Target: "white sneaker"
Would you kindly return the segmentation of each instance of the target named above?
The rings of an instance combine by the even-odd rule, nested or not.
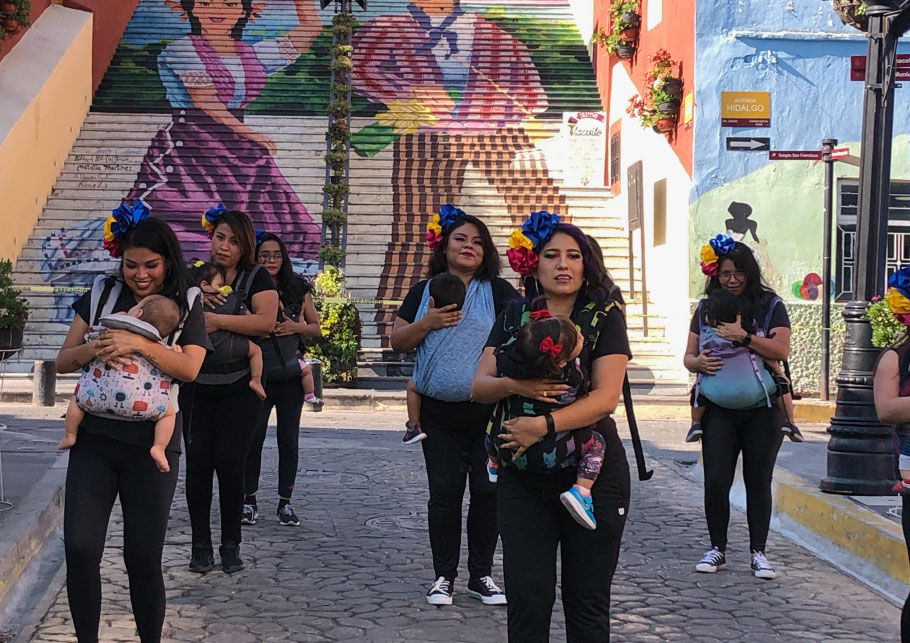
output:
[[[766,579],[776,579],[776,574],[772,567],[767,560],[763,552],[752,552],[751,567],[754,573],[757,578]]]
[[[504,592],[498,587],[490,576],[485,576],[478,578],[469,580],[467,587],[467,593],[480,600],[486,605],[506,605],[507,601]]]
[[[426,596],[427,602],[432,605],[442,606],[443,605],[452,605],[453,601],[453,580],[440,576],[431,587]]]
[[[696,566],[696,571],[702,573],[715,573],[719,569],[725,565],[725,553],[720,551],[716,546],[710,550],[706,552]]]

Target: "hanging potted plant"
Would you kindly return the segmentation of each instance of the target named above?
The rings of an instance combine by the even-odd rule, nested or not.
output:
[[[677,77],[679,66],[665,49],[660,49],[649,58],[650,67],[644,76],[645,89],[643,96],[633,95],[627,108],[628,114],[639,119],[643,127],[649,127],[660,133],[665,133],[675,130],[677,124],[683,86],[681,79]]]
[[[31,4],[30,0],[3,0],[0,4],[0,24],[5,32],[10,35],[14,35],[20,31],[22,27],[26,27],[30,25],[30,20]]]
[[[11,276],[12,272],[12,264],[9,260],[0,261],[0,361],[12,355],[11,350],[21,348],[23,344],[24,329],[29,313],[27,303],[21,296],[21,291],[14,287]]]
[[[862,31],[866,31],[868,27],[867,6],[865,0],[831,0],[832,7],[843,23],[854,27]]]
[[[610,28],[609,33],[602,28],[592,36],[592,42],[604,47],[608,54],[614,54],[623,59],[628,59],[633,57],[637,48],[636,43],[639,35],[641,19],[638,0],[613,0],[610,10]]]

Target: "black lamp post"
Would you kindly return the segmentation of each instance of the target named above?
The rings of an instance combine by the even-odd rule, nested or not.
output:
[[[894,78],[897,40],[907,29],[910,18],[910,0],[867,2],[868,42],[863,115],[859,195],[855,244],[854,300],[847,304],[843,313],[846,329],[842,366],[837,378],[838,392],[835,413],[828,430],[827,476],[819,483],[822,491],[858,495],[889,495],[897,474],[891,429],[878,422],[874,408],[872,388],[873,380],[872,370],[879,351],[871,342],[871,327],[865,315],[871,297],[884,294],[891,155],[894,105]]]

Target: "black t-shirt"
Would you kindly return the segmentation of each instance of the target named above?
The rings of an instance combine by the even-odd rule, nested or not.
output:
[[[593,347],[589,346],[583,351],[581,367],[584,371],[586,378],[590,380],[594,361],[598,358],[608,355],[624,355],[632,359],[624,315],[618,306],[614,306],[607,313],[601,324],[596,343]],[[596,428],[604,437],[606,444],[602,471],[610,471],[612,467],[628,467],[625,452],[614,421],[608,416],[598,422]],[[495,322],[487,342],[487,347],[500,347],[510,338],[510,329],[517,329],[520,324],[520,317],[526,302],[522,300],[511,302]],[[577,323],[586,301],[577,301],[571,319]],[[584,341],[590,342],[587,336]]]
[[[439,428],[452,429],[466,429],[487,424],[494,405],[481,404],[469,401],[459,402],[446,402],[421,394],[421,403],[420,420],[422,424]],[[396,315],[409,323],[414,323],[428,279],[424,279],[414,285],[407,294]],[[520,297],[515,288],[504,279],[497,278],[491,282],[494,307],[494,313],[498,316],[510,300]]]
[[[783,301],[778,300],[774,306],[769,319],[768,330],[776,328],[790,328],[791,326],[788,314]],[[701,319],[699,321],[699,310],[697,309],[691,320],[690,327],[690,332],[697,335],[700,331],[700,327],[707,325],[706,312],[706,307],[703,302],[700,308]],[[772,301],[775,295],[766,294],[762,301],[761,309],[759,312],[759,318],[755,320],[760,327],[763,324],[768,313],[768,307]]]
[[[154,422],[121,421],[97,416],[87,413],[78,430],[101,435],[145,447],[151,447],[154,435]],[[182,332],[176,343],[181,346],[194,345],[210,350],[211,346],[206,332],[201,298],[198,298],[188,313]],[[73,303],[72,307],[76,314],[87,324],[91,325],[91,292],[84,294]],[[137,304],[134,293],[124,285],[111,313],[126,312]],[[166,450],[180,452],[181,414],[178,414],[173,435]]]

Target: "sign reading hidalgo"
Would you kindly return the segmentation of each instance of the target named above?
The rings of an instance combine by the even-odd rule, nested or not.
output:
[[[744,92],[722,91],[721,96],[721,127],[770,127],[771,111],[771,100],[769,92]]]

